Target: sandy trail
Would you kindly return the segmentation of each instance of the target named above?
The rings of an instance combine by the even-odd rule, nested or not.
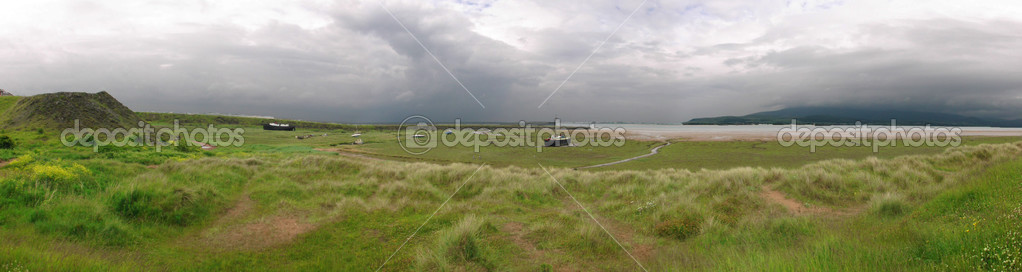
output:
[[[314,149],[318,151],[338,153],[340,155],[349,157],[353,158],[373,160],[383,160],[383,159],[361,154],[347,150],[343,149],[335,148],[331,149],[323,148]]]
[[[769,202],[778,204],[786,208],[790,212],[796,215],[804,215],[808,214],[842,216],[843,215],[852,215],[861,212],[862,208],[844,209],[834,209],[818,206],[807,207],[805,204],[793,199],[786,197],[784,193],[773,189],[765,185],[762,188],[761,196]]]
[[[665,144],[652,148],[650,153],[630,158],[618,161],[607,163],[595,165],[581,167],[575,168],[576,170],[608,166],[627,162],[635,160],[652,156],[658,154],[659,149],[663,147],[667,146],[671,144],[670,142],[665,142]]]

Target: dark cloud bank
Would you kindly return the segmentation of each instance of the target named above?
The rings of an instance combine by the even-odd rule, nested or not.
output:
[[[486,107],[482,108],[374,1],[317,7],[332,23],[311,29],[283,22],[265,24],[253,29],[226,24],[191,25],[188,31],[140,36],[127,35],[65,36],[64,49],[43,48],[18,36],[0,36],[2,56],[0,87],[21,95],[55,91],[108,91],[136,111],[209,112],[261,115],[335,122],[397,122],[410,115],[424,115],[446,123],[458,117],[470,121],[548,120],[557,115],[563,119],[585,121],[680,122],[696,117],[741,114],[798,106],[825,106],[893,108],[1014,119],[1022,116],[1022,25],[1018,21],[941,18],[892,20],[857,25],[840,34],[859,41],[848,46],[799,42],[804,33],[816,35],[820,30],[797,24],[770,24],[746,42],[677,46],[685,41],[679,31],[698,27],[686,15],[653,0],[627,24],[541,108],[537,107],[637,4],[627,1],[596,16],[607,24],[578,29],[550,28],[527,32],[528,51],[476,32],[476,23],[465,14],[442,6],[398,1],[386,5]],[[592,4],[594,9],[613,5]]]

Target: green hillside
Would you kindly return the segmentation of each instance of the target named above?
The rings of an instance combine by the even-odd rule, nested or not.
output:
[[[26,129],[59,129],[73,127],[77,119],[82,127],[101,128],[136,127],[141,119],[132,111],[106,92],[101,92],[92,94],[79,92],[58,92],[25,97],[4,97],[0,102],[0,108],[4,113],[0,118],[0,128],[17,130]]]
[[[4,113],[0,115],[0,119],[2,119],[8,116],[7,111],[23,97],[15,96],[0,96],[0,113]]]

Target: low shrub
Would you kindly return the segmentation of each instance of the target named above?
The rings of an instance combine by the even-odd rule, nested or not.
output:
[[[4,136],[0,136],[0,149],[11,149],[15,148],[16,145],[14,141],[9,136],[3,135]]]
[[[751,198],[734,195],[726,197],[723,201],[713,204],[712,208],[715,215],[715,219],[730,226],[736,226],[740,220],[745,214],[747,210],[752,210],[758,208],[757,203],[753,202]]]
[[[175,143],[173,150],[184,153],[190,153],[201,152],[202,150],[200,146],[193,145],[188,143],[180,142],[176,144]]]
[[[59,160],[55,162],[34,164],[26,168],[37,185],[53,190],[65,192],[83,193],[86,189],[86,183],[91,184],[87,182],[92,175],[91,171],[82,165],[75,163],[67,164]]]
[[[90,171],[80,164],[73,163],[69,166],[63,166],[56,164],[40,164],[34,165],[30,168],[34,178],[39,181],[49,182],[62,185],[70,183],[77,180],[82,176],[90,174]]]
[[[654,231],[658,236],[674,238],[680,240],[684,240],[700,233],[701,231],[702,218],[694,214],[684,214],[678,218],[665,220],[659,223],[654,227]]]
[[[7,165],[9,166],[7,167],[14,168],[18,168],[26,166],[34,162],[35,160],[33,154],[29,153],[21,156],[15,159]]]

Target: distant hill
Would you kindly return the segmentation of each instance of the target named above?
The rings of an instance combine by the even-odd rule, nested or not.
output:
[[[929,112],[871,109],[820,107],[798,107],[772,111],[760,112],[742,116],[727,116],[703,118],[696,118],[684,123],[686,125],[733,125],[768,124],[783,125],[790,124],[792,119],[797,119],[798,123],[803,124],[830,125],[843,125],[854,124],[858,121],[864,124],[875,125],[890,125],[891,119],[895,119],[899,125],[966,126],[1017,127],[1022,127],[1022,120],[987,119],[953,114]]]
[[[0,104],[0,128],[7,129],[60,129],[73,127],[76,119],[80,121],[82,127],[101,128],[128,128],[137,127],[141,119],[131,110],[119,102],[107,92],[101,92],[92,94],[80,92],[58,92],[25,97],[9,96],[3,97]]]
[[[349,124],[337,124],[283,119],[251,117],[230,116],[207,114],[158,113],[148,112],[140,112],[136,115],[143,119],[151,122],[155,125],[168,126],[172,125],[175,120],[182,125],[194,126],[221,125],[260,126],[270,122],[291,124],[303,129],[340,129],[349,130],[359,129],[374,130],[381,125],[362,125],[359,127]],[[394,126],[382,126],[389,128]]]

